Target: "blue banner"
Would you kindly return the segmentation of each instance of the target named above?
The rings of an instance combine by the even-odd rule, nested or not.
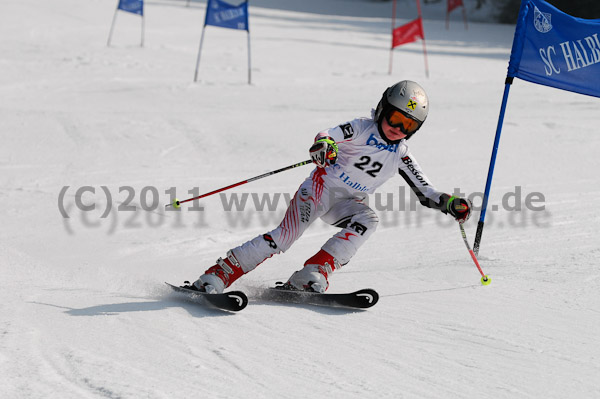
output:
[[[248,30],[248,2],[246,1],[239,5],[235,6],[220,0],[209,0],[207,6],[206,12],[205,25],[211,25],[231,29]]]
[[[119,0],[118,9],[143,16],[143,0]]]
[[[522,0],[512,48],[508,71],[508,76],[518,78],[535,83],[592,96],[600,97],[600,19],[592,20],[573,17],[542,0]]]

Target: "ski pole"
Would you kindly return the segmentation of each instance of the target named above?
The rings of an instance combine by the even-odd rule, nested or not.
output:
[[[236,183],[213,191],[191,198],[181,201],[175,199],[172,203],[165,205],[165,209],[172,205],[175,208],[179,208],[181,204],[206,197],[229,189],[240,186],[247,183],[254,181],[288,170],[308,164],[312,163],[312,160],[307,160],[289,166],[254,177]]]
[[[461,233],[465,244],[477,268],[482,276],[481,281],[482,285],[489,285],[491,282],[491,278],[486,275],[485,275],[480,266],[477,258],[475,254],[471,248],[468,242],[464,228],[463,223],[459,223]]]

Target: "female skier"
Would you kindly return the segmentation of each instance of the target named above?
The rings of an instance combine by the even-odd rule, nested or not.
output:
[[[228,251],[225,258],[219,258],[190,288],[209,293],[220,293],[243,275],[251,271],[268,258],[276,254],[287,251],[311,224],[318,218],[341,229],[326,242],[316,254],[306,261],[303,268],[293,273],[285,285],[290,289],[325,292],[329,285],[328,279],[332,272],[347,264],[357,251],[375,231],[379,220],[373,210],[363,202],[366,196],[375,192],[377,188],[397,173],[401,175],[417,196],[421,204],[450,215],[460,222],[467,221],[471,212],[471,203],[466,199],[456,197],[437,191],[423,172],[409,150],[407,142],[423,124],[428,114],[428,98],[423,88],[415,82],[406,80],[397,83],[385,90],[381,99],[370,118],[359,118],[319,133],[309,151],[312,160],[316,167],[311,174],[300,186],[289,205],[283,220],[277,228]]]

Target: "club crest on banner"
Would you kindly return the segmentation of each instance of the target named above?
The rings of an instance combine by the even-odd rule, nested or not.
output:
[[[536,6],[534,9],[534,25],[535,29],[541,33],[545,33],[549,32],[552,28],[551,21],[551,13],[544,13],[540,11]]]

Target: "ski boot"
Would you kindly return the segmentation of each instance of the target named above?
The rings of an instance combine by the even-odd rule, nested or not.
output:
[[[323,293],[329,288],[328,277],[334,270],[341,268],[341,264],[331,255],[327,252],[321,249],[319,252],[305,262],[303,269],[294,272],[287,282],[283,285],[283,289],[292,289],[315,292]]]
[[[192,284],[198,291],[205,292],[210,294],[221,293],[227,288],[236,280],[244,274],[241,266],[231,251],[228,251],[226,259],[220,258],[218,259],[215,265],[206,270],[205,273],[197,280]]]

